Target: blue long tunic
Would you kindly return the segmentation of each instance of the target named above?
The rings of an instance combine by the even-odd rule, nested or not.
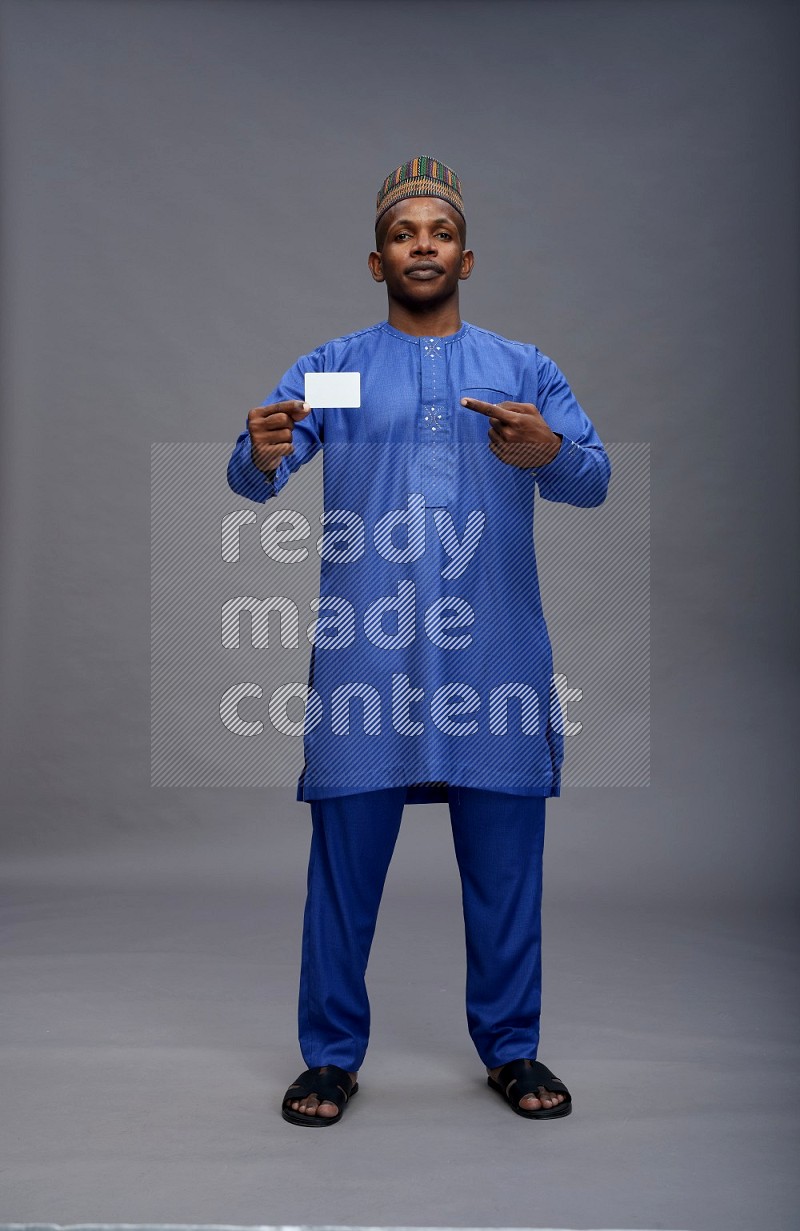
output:
[[[229,463],[228,480],[233,491],[261,504],[278,494],[298,468],[323,448],[323,524],[320,541],[320,606],[312,648],[304,732],[305,764],[297,785],[297,799],[313,799],[406,785],[408,803],[447,799],[448,784],[523,795],[558,796],[564,745],[561,711],[553,682],[552,652],[541,605],[533,538],[534,495],[585,507],[601,504],[607,492],[611,466],[600,438],[556,364],[536,348],[465,323],[454,336],[417,338],[384,322],[330,341],[298,359],[263,403],[304,398],[305,372],[359,371],[361,375],[361,408],[315,409],[294,426],[294,452],[282,459],[272,482],[252,463],[248,430],[239,436]],[[533,403],[563,440],[558,455],[546,466],[526,470],[500,461],[488,448],[486,417],[459,404],[464,395],[495,403],[505,400]]]

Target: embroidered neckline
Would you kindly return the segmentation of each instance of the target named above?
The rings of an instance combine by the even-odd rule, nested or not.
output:
[[[418,336],[407,334],[390,325],[388,321],[383,321],[379,327],[383,330],[398,338],[408,342],[416,347],[421,343],[426,344],[434,343],[448,345],[461,339],[472,326],[467,322],[463,322],[456,334],[433,338],[426,335]]]

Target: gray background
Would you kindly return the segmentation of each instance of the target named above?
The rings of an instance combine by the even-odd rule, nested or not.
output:
[[[2,18],[2,651],[4,944],[2,1217],[6,1219],[735,1228],[790,1226],[797,1203],[790,1133],[795,1105],[791,906],[796,864],[797,245],[797,19],[792,6],[766,3],[408,3],[5,0]],[[361,1094],[336,1134],[304,1136],[279,1120],[275,1103],[301,1066],[293,1038],[308,812],[288,790],[151,789],[149,782],[149,466],[151,441],[233,442],[247,414],[300,352],[385,316],[385,298],[366,273],[375,191],[386,172],[414,153],[433,153],[455,167],[464,183],[476,269],[461,298],[464,319],[537,344],[561,365],[604,440],[652,444],[652,781],[645,789],[572,790],[550,805],[546,867],[545,1014],[541,1055],[573,1088],[577,1114],[552,1126],[521,1121],[486,1090],[463,1023],[463,942],[446,808],[408,808],[370,966],[374,1031]]]

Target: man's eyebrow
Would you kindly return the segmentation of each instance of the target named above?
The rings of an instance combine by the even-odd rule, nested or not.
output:
[[[412,227],[417,224],[413,220],[401,218],[394,221],[390,226],[390,230],[398,226]],[[441,217],[433,220],[431,226],[446,226],[451,229],[455,229],[455,225],[451,220]]]

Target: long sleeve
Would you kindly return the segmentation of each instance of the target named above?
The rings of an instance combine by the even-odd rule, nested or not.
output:
[[[579,404],[563,374],[553,361],[538,352],[538,409],[552,430],[563,436],[560,451],[551,462],[534,470],[541,497],[554,502],[563,502],[582,507],[590,507],[600,505],[606,497],[611,470],[610,461],[594,426]]]
[[[227,473],[228,484],[236,493],[256,502],[263,503],[278,494],[298,468],[313,457],[323,445],[323,410],[312,410],[305,418],[296,422],[293,431],[294,452],[282,458],[278,468],[271,480],[252,462],[251,441],[247,427],[238,437],[228,464]],[[304,398],[304,376],[306,372],[323,370],[321,348],[311,354],[301,357],[283,377],[262,404],[266,406],[274,402]]]

